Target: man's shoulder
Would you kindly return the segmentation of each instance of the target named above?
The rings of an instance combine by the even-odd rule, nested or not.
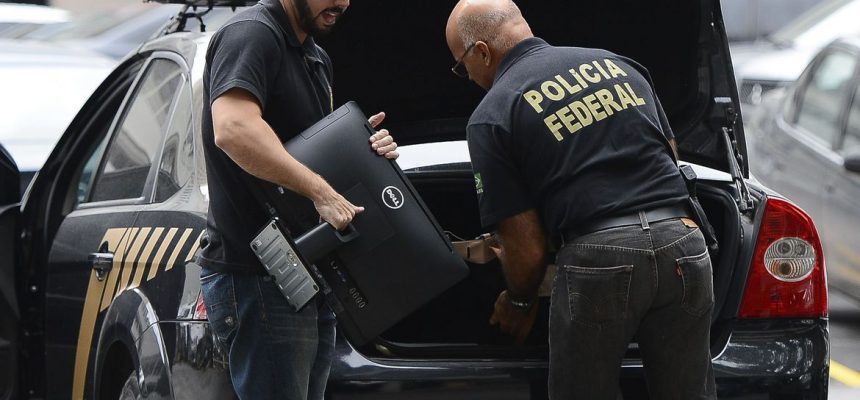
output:
[[[223,36],[229,34],[236,34],[244,36],[246,40],[252,39],[256,36],[267,36],[277,39],[281,39],[281,35],[278,34],[278,28],[275,22],[262,6],[258,4],[237,14],[227,21],[213,36],[213,41],[217,40]]]
[[[510,116],[518,96],[516,91],[500,85],[492,87],[487,93],[473,112],[468,122],[468,125],[497,125],[506,128],[510,125]]]
[[[584,59],[603,58],[616,58],[621,57],[616,54],[608,50],[599,48],[580,47],[572,46],[548,46],[548,51],[552,54]]]

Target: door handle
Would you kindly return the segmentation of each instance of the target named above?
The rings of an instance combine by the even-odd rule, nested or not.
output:
[[[94,253],[89,255],[89,259],[96,273],[96,277],[98,281],[103,281],[111,270],[112,269],[114,256],[112,253]]]

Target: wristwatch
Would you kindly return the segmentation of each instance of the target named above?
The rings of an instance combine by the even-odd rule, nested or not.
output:
[[[535,299],[524,298],[516,298],[509,293],[508,299],[511,305],[516,308],[522,311],[529,311],[535,303]]]

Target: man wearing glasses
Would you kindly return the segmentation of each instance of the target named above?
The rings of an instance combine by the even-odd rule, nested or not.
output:
[[[689,216],[686,206],[689,194],[670,152],[673,134],[643,66],[605,50],[551,46],[534,35],[516,5],[511,0],[460,0],[445,26],[447,42],[455,63],[453,73],[471,80],[488,92],[467,123],[467,138],[474,171],[482,225],[497,232],[507,288],[497,299],[491,322],[523,342],[536,318],[536,294],[545,274],[548,241],[559,246],[550,312],[549,398],[616,399],[622,358],[628,343],[635,333],[642,355],[651,399],[709,399],[716,398],[709,346],[709,331],[713,300],[710,262],[702,233]]]

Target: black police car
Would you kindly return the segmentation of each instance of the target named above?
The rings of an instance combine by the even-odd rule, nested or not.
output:
[[[200,130],[204,54],[218,15],[232,14],[227,1],[200,1],[199,14],[216,5],[216,10],[202,18],[206,33],[193,17],[176,17],[162,33],[123,61],[84,105],[21,200],[17,195],[17,170],[4,153],[2,160],[0,206],[0,398],[233,398],[223,352],[212,339],[198,285],[199,268],[192,261],[205,225],[207,195]],[[635,59],[649,68],[678,140],[682,159],[694,163],[700,178],[698,193],[720,240],[720,252],[713,255],[715,302],[711,344],[720,398],[827,398],[829,356],[826,279],[820,241],[809,215],[771,191],[746,180],[745,144],[725,34],[718,1],[552,1],[521,2],[520,7],[537,34],[552,44],[601,47]],[[386,0],[355,1],[332,35],[322,43],[334,59],[336,103],[355,100],[367,111],[386,110],[386,125],[403,145],[400,163],[445,230],[469,239],[481,233],[468,155],[463,140],[466,119],[483,94],[476,87],[449,74],[451,59],[444,40],[444,24],[455,1],[413,2]],[[520,347],[487,323],[496,297],[504,283],[499,264],[470,265],[470,276],[363,347],[340,338],[328,388],[330,399],[445,398],[545,399],[547,356],[545,320]],[[625,398],[646,398],[640,354],[634,341],[626,351],[621,383]]]

